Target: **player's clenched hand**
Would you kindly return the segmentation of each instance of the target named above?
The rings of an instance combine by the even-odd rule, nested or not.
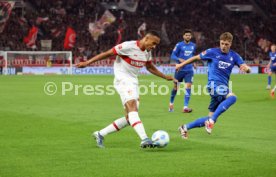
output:
[[[249,66],[245,65],[241,65],[240,68],[240,70],[246,73],[250,73],[251,72],[251,68]]]
[[[83,68],[87,66],[89,64],[86,62],[81,62],[75,65],[77,66],[75,67],[79,68]]]
[[[174,79],[172,76],[166,75],[165,78],[166,80],[170,81]]]
[[[181,67],[181,65],[180,64],[176,64],[175,67],[176,67],[176,71],[178,71]]]
[[[172,81],[176,82],[178,81],[173,77],[168,75],[167,74],[165,79],[169,81],[170,81],[174,80]]]

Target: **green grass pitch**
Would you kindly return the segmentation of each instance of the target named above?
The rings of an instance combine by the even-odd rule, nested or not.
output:
[[[140,140],[132,128],[128,127],[117,133],[107,136],[105,140],[106,149],[98,149],[91,137],[91,133],[104,127],[124,114],[120,99],[118,95],[111,96],[85,95],[81,93],[77,96],[72,92],[62,95],[60,87],[62,82],[70,82],[74,84],[93,85],[101,84],[105,85],[113,83],[113,76],[0,76],[0,177],[128,177],[132,176],[139,177],[223,177],[276,177],[276,99],[271,99],[266,89],[267,75],[232,75],[233,91],[238,97],[238,102],[220,117],[211,135],[206,134],[204,128],[191,130],[187,142],[181,139],[177,129],[182,123],[186,123],[208,114],[209,96],[191,96],[190,106],[195,110],[190,114],[184,114],[180,112],[183,105],[183,96],[177,96],[175,103],[175,112],[168,113],[169,95],[143,95],[141,98],[139,114],[149,136],[155,131],[159,129],[167,131],[171,139],[170,144],[164,149],[148,149],[144,150],[139,148]],[[140,76],[140,84],[149,84],[152,80],[158,84],[168,84],[171,89],[172,83],[153,76]],[[58,92],[52,96],[46,95],[43,90],[45,82],[55,82],[58,86]],[[206,75],[195,75],[195,85],[206,84]]]

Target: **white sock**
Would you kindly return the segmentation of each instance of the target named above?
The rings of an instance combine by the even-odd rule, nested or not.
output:
[[[99,131],[100,135],[105,136],[108,134],[118,131],[123,128],[127,126],[128,125],[129,125],[125,117],[121,117],[123,118],[120,118],[116,120],[111,124]]]
[[[130,124],[134,129],[139,136],[141,140],[144,140],[145,138],[149,138],[148,137],[145,131],[143,124],[140,119],[138,113],[139,112],[129,112],[128,115]]]

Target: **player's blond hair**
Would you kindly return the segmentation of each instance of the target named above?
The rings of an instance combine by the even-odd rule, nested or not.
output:
[[[233,38],[233,35],[229,32],[224,32],[226,33],[222,33],[220,36],[220,40],[228,41],[232,42]]]

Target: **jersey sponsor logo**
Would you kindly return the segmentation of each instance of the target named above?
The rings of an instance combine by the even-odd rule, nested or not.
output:
[[[132,59],[126,56],[121,56],[121,58],[129,64],[135,67],[140,68],[141,68],[145,65],[146,61],[141,61]]]
[[[230,65],[231,67],[231,63],[223,62],[224,61],[219,61],[218,66],[220,69],[225,69],[229,67]]]
[[[194,51],[184,51],[184,56],[190,56],[193,52]]]
[[[119,51],[120,50],[122,49],[122,45],[121,43],[118,47]]]
[[[134,66],[141,67],[143,67],[145,63],[145,62],[140,61],[130,60],[130,64]]]

